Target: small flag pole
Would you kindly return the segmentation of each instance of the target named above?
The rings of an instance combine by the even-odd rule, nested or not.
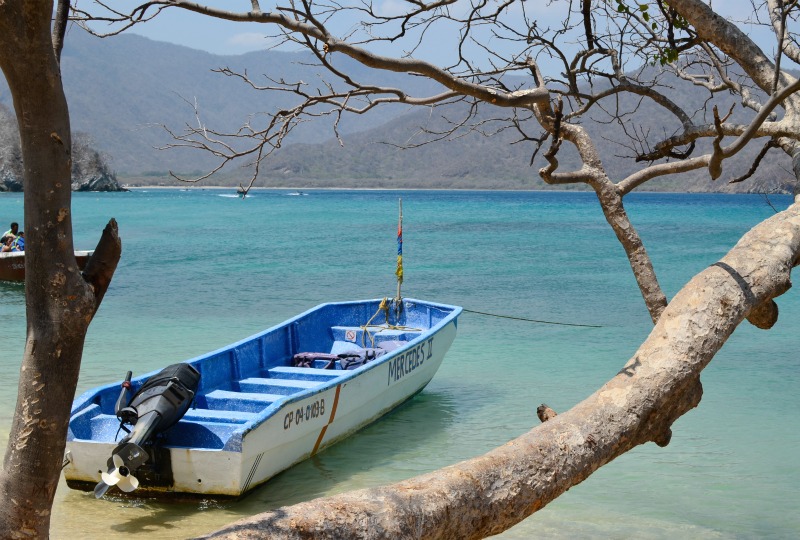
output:
[[[396,268],[397,284],[397,292],[396,301],[398,305],[401,300],[401,287],[403,280],[403,271],[402,248],[403,241],[402,236],[402,224],[403,220],[402,203],[402,197],[399,200],[399,214],[397,238],[397,264]]]

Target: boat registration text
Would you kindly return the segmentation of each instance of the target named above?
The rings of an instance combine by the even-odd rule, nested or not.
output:
[[[432,347],[434,339],[432,336],[431,338],[403,354],[396,357],[389,362],[389,366],[387,386],[398,381],[418,368],[423,365],[424,361],[430,359],[432,355]]]
[[[287,430],[294,425],[298,425],[305,421],[307,421],[324,415],[325,411],[325,399],[320,399],[315,402],[288,412],[284,419],[284,429]]]

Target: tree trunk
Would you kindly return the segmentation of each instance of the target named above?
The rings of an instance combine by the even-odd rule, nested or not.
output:
[[[629,219],[623,205],[623,200],[618,188],[608,180],[600,182],[595,182],[591,184],[596,193],[605,217],[623,248],[629,261],[634,276],[654,325],[657,322],[667,305],[667,299],[661,288],[651,260],[637,231]]]
[[[107,228],[100,245],[112,247],[100,250],[108,260],[108,264],[93,263],[96,269],[87,283],[78,268],[74,255],[70,209],[71,195],[71,143],[69,117],[58,64],[52,45],[50,27],[53,1],[9,0],[0,4],[0,65],[10,88],[19,125],[26,188],[24,198],[26,245],[25,259],[26,276],[25,280],[27,335],[20,376],[17,403],[0,481],[0,538],[48,537],[52,499],[59,479],[71,404],[77,383],[85,333],[119,259],[119,243],[114,222]]]
[[[516,439],[484,455],[437,471],[388,486],[341,494],[274,510],[233,524],[205,538],[451,538],[482,538],[502,532],[534,513],[605,464],[638,445],[651,441],[663,446],[669,443],[672,423],[699,403],[702,395],[700,373],[743,319],[790,288],[790,273],[800,254],[800,197],[793,206],[752,229],[723,259],[694,277],[668,305],[650,335],[626,366],[599,390],[567,412],[561,413]]]
[[[541,178],[550,185],[560,185],[578,183],[585,183],[595,191],[606,220],[613,230],[625,252],[646,306],[654,324],[658,321],[667,304],[667,299],[661,288],[651,261],[642,241],[633,225],[630,221],[623,205],[623,192],[607,176],[595,144],[582,126],[561,122],[561,102],[559,101],[555,111],[547,104],[531,108],[539,122],[555,139],[551,147],[544,155],[549,164],[539,170]],[[559,165],[557,157],[562,138],[572,143],[580,155],[583,166],[578,170],[570,172],[557,172]]]

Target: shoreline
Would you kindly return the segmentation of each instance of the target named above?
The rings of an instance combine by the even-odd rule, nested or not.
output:
[[[491,192],[514,193],[571,193],[594,194],[592,189],[544,189],[530,188],[526,189],[490,188],[377,188],[355,187],[268,187],[260,186],[251,188],[248,192],[259,191],[290,191],[295,192],[328,191],[363,191],[390,192],[394,191],[407,192]],[[671,191],[637,190],[634,194],[645,195],[751,195],[791,196],[791,193],[737,192],[705,191]],[[191,191],[216,190],[230,190],[236,192],[238,186],[198,186],[188,187],[155,185],[151,186],[134,186],[122,185],[127,190],[131,191],[150,190],[168,190]],[[101,192],[87,192],[91,193],[103,193]]]

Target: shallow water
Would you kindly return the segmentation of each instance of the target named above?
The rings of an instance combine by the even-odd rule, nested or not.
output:
[[[243,201],[220,189],[150,190],[119,194],[76,194],[72,206],[77,249],[92,249],[109,217],[117,218],[123,243],[122,261],[87,338],[79,391],[121,379],[129,368],[138,374],[232,343],[324,301],[393,296],[397,199],[403,196],[405,276],[404,295],[460,305],[471,310],[539,320],[597,325],[603,328],[549,325],[464,313],[459,322],[459,334],[436,377],[421,394],[374,425],[275,478],[238,503],[221,504],[208,501],[174,504],[150,501],[95,500],[92,495],[59,487],[51,529],[55,538],[181,538],[210,531],[238,517],[320,496],[400,480],[478,455],[538,425],[534,410],[542,401],[561,412],[585,398],[619,370],[644,339],[652,326],[622,251],[590,193],[310,191],[308,197],[288,196],[286,191],[259,191]],[[795,291],[780,297],[781,319],[768,333],[743,324],[703,373],[704,397],[699,407],[675,423],[671,445],[662,449],[650,444],[631,451],[501,537],[506,538],[792,538],[800,535],[798,443],[800,408],[796,321],[800,320],[800,302]],[[722,256],[747,229],[774,213],[761,196],[639,194],[625,203],[650,252],[666,294],[672,296],[689,278]],[[0,442],[4,448],[12,415],[25,328],[23,286],[1,284],[0,316],[6,323],[0,353],[0,427]],[[0,219],[23,222],[21,195],[0,195]],[[772,204],[784,208],[789,198],[776,198]]]

